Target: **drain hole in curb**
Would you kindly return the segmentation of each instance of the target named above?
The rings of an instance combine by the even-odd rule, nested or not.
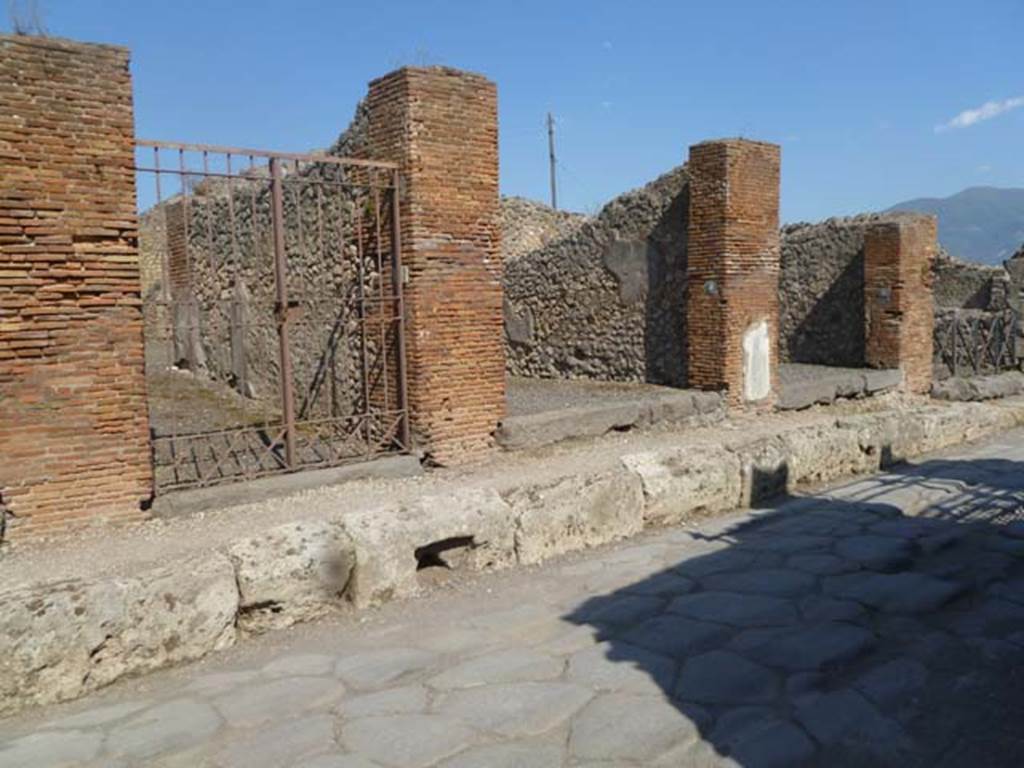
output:
[[[279,601],[275,600],[266,600],[239,607],[239,613],[243,614],[258,613],[266,613],[277,614],[283,611],[283,607]]]
[[[472,549],[476,548],[475,537],[471,536],[461,536],[444,539],[418,547],[414,551],[414,555],[417,562],[417,571],[432,568],[452,569],[452,565],[442,554],[454,550],[461,550]]]

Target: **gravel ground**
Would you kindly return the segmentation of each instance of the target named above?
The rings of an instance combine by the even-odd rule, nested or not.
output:
[[[150,427],[156,436],[165,436],[223,429],[239,426],[272,423],[280,419],[277,403],[268,403],[244,398],[222,384],[205,380],[187,371],[171,368],[147,373],[147,393],[150,412]]]

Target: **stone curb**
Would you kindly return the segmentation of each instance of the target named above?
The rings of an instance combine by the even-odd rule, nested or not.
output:
[[[857,398],[892,391],[899,387],[903,380],[902,370],[894,369],[866,369],[861,371],[850,371],[841,377],[822,380],[815,378],[807,380],[787,382],[780,390],[780,396],[777,405],[780,410],[800,410],[816,404],[832,404],[839,398]]]
[[[506,450],[514,450],[539,447],[577,438],[597,437],[614,430],[621,430],[661,423],[685,423],[690,420],[703,418],[715,422],[725,418],[724,401],[719,393],[688,390],[647,395],[625,402],[574,407],[534,414],[507,417],[500,424],[495,436],[499,445]]]
[[[986,376],[979,376],[967,378],[955,377],[933,384],[932,398],[950,401],[981,401],[1007,397],[1024,393],[1024,373],[1017,371],[1010,371]]]
[[[347,600],[360,609],[419,592],[418,567],[431,563],[475,571],[538,563],[555,555],[629,537],[648,527],[675,525],[697,515],[717,513],[760,502],[779,493],[848,476],[871,473],[902,460],[974,440],[1024,424],[1024,401],[961,403],[844,417],[827,424],[794,427],[769,438],[738,438],[723,445],[689,445],[622,456],[613,467],[503,491],[458,487],[405,504],[390,503],[368,510],[340,511],[328,519],[285,524],[212,551],[128,577],[45,582],[0,592],[0,716],[25,707],[73,699],[124,677],[195,659],[235,643],[240,636],[310,620],[339,609]]]

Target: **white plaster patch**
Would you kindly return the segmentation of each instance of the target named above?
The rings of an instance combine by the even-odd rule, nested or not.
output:
[[[745,401],[750,402],[762,400],[768,396],[771,390],[769,333],[768,324],[764,319],[752,325],[745,331],[742,342],[743,356],[743,395]]]

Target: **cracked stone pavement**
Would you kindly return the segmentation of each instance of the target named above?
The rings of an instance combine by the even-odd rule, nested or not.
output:
[[[0,768],[59,766],[302,766],[306,768],[521,768],[624,766],[1015,766],[1024,761],[1024,526],[1024,430],[910,467],[780,503],[774,508],[703,521],[517,571],[451,580],[420,600],[269,635],[192,665],[117,684],[83,701],[37,710],[0,723]]]

